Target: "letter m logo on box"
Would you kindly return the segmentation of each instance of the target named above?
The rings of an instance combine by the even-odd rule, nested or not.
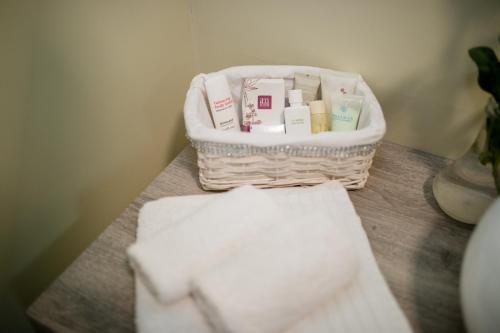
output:
[[[272,96],[268,95],[259,95],[258,98],[258,109],[271,109],[272,107]]]

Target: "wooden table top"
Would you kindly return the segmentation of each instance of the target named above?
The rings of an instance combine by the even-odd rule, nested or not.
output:
[[[438,207],[432,193],[432,182],[434,175],[447,163],[445,159],[413,149],[390,143],[384,143],[377,151],[366,187],[362,190],[350,191],[349,195],[361,219],[378,263],[391,289],[416,332],[462,332],[464,328],[459,301],[459,275],[462,258],[472,227],[450,219]],[[36,326],[44,330],[60,332],[134,332],[134,282],[132,272],[127,263],[126,248],[135,241],[138,211],[144,203],[161,197],[205,193],[200,187],[197,178],[196,156],[192,148],[186,147],[177,157],[81,255],[76,259],[28,309],[28,315]]]

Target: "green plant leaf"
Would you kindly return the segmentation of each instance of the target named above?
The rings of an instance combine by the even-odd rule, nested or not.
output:
[[[492,94],[496,101],[500,104],[500,64],[494,52],[491,48],[487,47],[475,47],[470,49],[469,50],[469,54],[472,59],[476,64],[478,68],[479,72],[478,82],[480,87],[484,90]]]

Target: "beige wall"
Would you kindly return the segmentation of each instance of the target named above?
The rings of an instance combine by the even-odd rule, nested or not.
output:
[[[480,44],[497,45],[500,17],[500,5],[498,0],[438,1],[433,0],[339,1],[268,1],[192,0],[195,18],[201,70],[211,71],[233,65],[252,64],[304,64],[361,73],[379,98],[388,124],[386,139],[442,155],[455,157],[463,152],[475,137],[482,115],[481,110],[487,97],[477,87],[475,81],[476,69],[467,54],[467,48]]]
[[[22,141],[24,117],[28,106],[27,97],[29,86],[29,73],[31,46],[31,24],[21,21],[22,17],[30,12],[29,4],[19,5],[12,3],[5,2],[0,4],[0,30],[1,52],[0,71],[1,75],[0,82],[0,182],[0,211],[7,220],[12,220],[15,213],[15,202],[16,198],[20,150]],[[0,223],[0,259],[4,259],[1,255],[5,254],[7,231],[13,226],[8,223]],[[4,260],[0,260],[0,265],[6,262]]]
[[[0,332],[22,332],[29,329],[27,322],[23,320],[23,310],[9,286],[10,281],[9,276],[10,270],[7,261],[12,255],[8,246],[14,225],[17,200],[17,187],[19,178],[20,154],[22,143],[24,120],[28,106],[28,94],[30,78],[30,68],[32,45],[31,34],[32,30],[31,15],[32,6],[29,2],[3,1],[0,5],[0,314]]]
[[[7,202],[12,211],[2,211],[1,245],[9,250],[0,252],[9,270],[2,270],[3,280],[13,284],[13,290],[22,303],[27,304],[89,244],[168,163],[185,144],[182,108],[187,87],[195,72],[194,54],[188,3],[184,0],[174,1],[82,1],[49,0],[45,1],[5,1],[1,3],[0,12],[2,53],[7,49],[10,54],[3,54],[0,63],[2,75],[2,140],[7,149],[1,149],[2,202]],[[15,199],[18,209],[14,215]]]

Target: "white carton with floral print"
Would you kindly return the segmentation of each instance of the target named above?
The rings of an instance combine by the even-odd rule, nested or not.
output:
[[[284,79],[254,78],[246,78],[243,83],[242,92],[242,131],[252,132],[252,127],[256,128],[259,127],[259,131],[269,126],[269,129],[280,127],[284,127],[285,87]]]

